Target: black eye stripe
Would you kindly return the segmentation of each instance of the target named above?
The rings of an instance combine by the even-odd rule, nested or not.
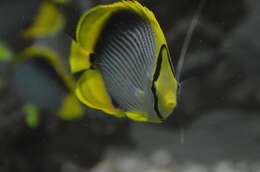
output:
[[[158,105],[158,98],[156,92],[155,83],[158,79],[160,74],[162,63],[162,50],[167,47],[164,45],[163,44],[160,50],[159,56],[158,58],[156,67],[155,72],[153,76],[152,86],[151,88],[154,98],[154,108],[156,112],[158,117],[162,120],[164,120],[162,115],[160,113]]]

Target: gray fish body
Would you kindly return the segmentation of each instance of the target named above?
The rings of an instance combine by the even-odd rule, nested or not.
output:
[[[104,28],[103,32],[97,46],[94,61],[95,67],[100,70],[102,75],[108,92],[113,101],[118,104],[119,108],[127,112],[139,112],[144,114],[151,120],[159,118],[154,108],[154,95],[151,88],[152,86],[152,72],[156,64],[154,54],[155,46],[155,42],[152,29],[149,23],[143,18],[133,13],[121,11],[113,15]]]

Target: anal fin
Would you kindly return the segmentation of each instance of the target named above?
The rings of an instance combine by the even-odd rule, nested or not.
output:
[[[90,69],[83,73],[76,85],[76,94],[79,99],[88,106],[95,109],[101,110],[107,113],[118,117],[122,117],[126,115],[124,112],[120,110],[115,108],[112,104],[112,102],[108,94],[101,74],[98,70]]]

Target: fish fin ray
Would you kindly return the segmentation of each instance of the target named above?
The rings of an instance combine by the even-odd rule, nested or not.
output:
[[[103,111],[107,113],[118,117],[122,117],[124,116],[124,112],[113,107],[111,100],[106,90],[104,82],[102,77],[99,71],[95,70],[89,69],[81,76],[76,86],[76,90],[75,91],[77,96],[83,103],[92,108],[98,109]]]

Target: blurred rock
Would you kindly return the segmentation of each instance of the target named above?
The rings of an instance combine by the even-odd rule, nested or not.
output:
[[[61,168],[61,172],[86,172],[86,169],[83,169],[74,164],[70,162],[66,162],[68,163],[64,163]]]
[[[171,165],[163,167],[153,162],[153,160],[150,160],[148,155],[135,150],[127,150],[121,149],[109,148],[106,152],[104,157],[99,164],[91,169],[90,172],[141,172],[139,171],[146,172],[241,172],[258,172],[259,161],[254,166],[250,163],[246,162],[222,161],[212,164],[206,164],[190,162],[184,161],[186,162],[176,162],[175,159],[171,159],[170,163]],[[154,154],[162,150],[155,150],[150,154]]]
[[[169,152],[165,150],[157,150],[153,152],[150,156],[150,161],[154,164],[159,167],[164,167],[168,165],[172,162],[172,158]]]
[[[190,164],[192,165],[187,165],[187,167],[183,166],[185,167],[181,170],[184,172],[208,172],[207,168],[201,165],[195,164]]]
[[[214,169],[213,172],[233,172],[234,170],[234,165],[230,164],[232,163],[226,162],[222,162],[218,164],[217,165]]]

